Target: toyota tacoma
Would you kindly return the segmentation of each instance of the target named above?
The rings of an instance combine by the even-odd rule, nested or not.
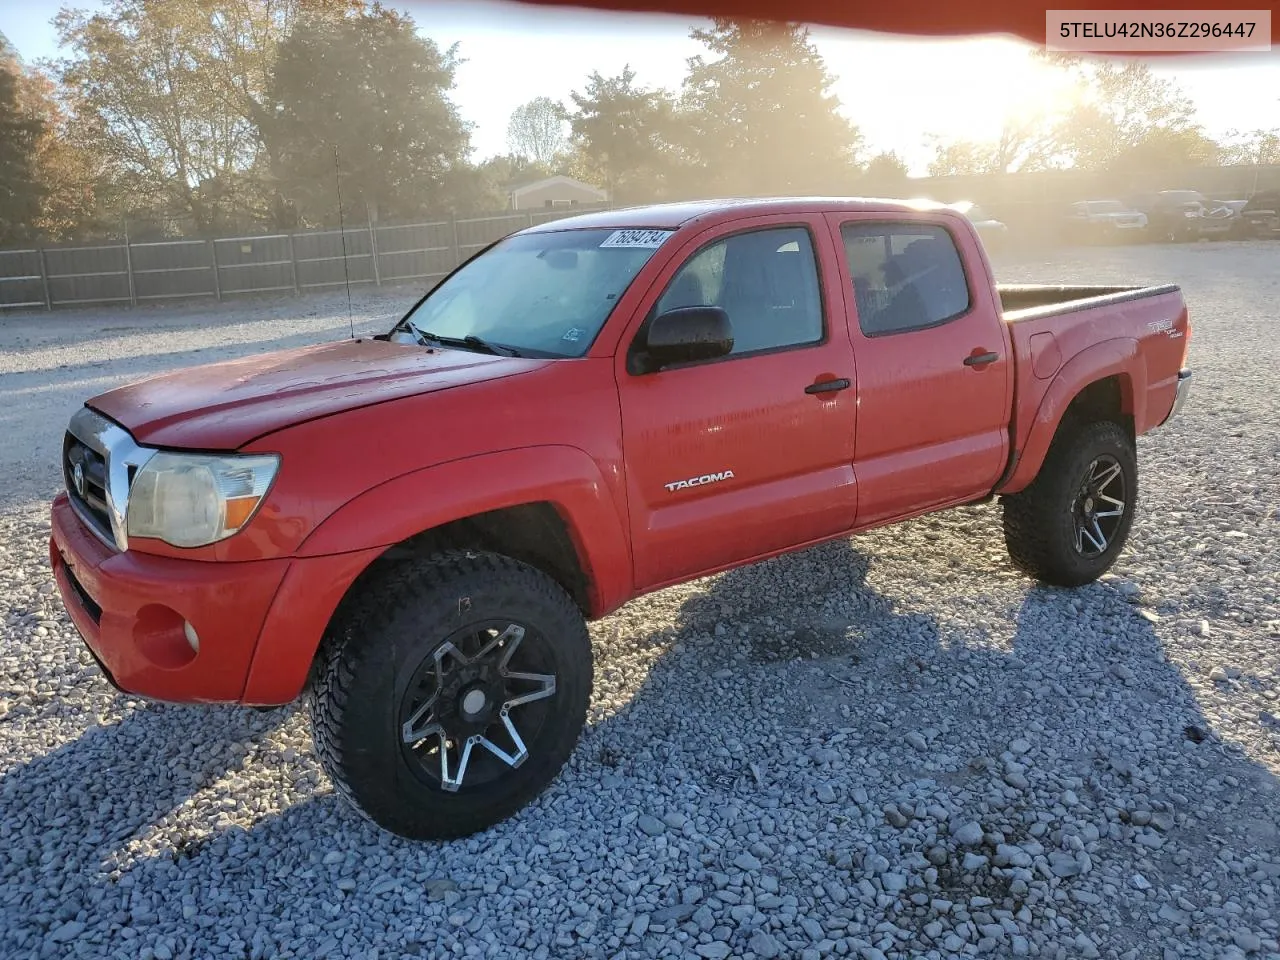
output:
[[[777,199],[676,204],[594,213],[533,227],[496,242],[454,270],[386,333],[185,369],[93,397],[71,419],[61,458],[66,488],[52,503],[51,562],[63,603],[104,673],[119,689],[155,700],[273,706],[306,697],[318,755],[337,789],[377,824],[408,838],[470,835],[511,815],[541,792],[571,755],[585,719],[594,671],[586,624],[653,590],[923,514],[1000,498],[1006,547],[1015,566],[1043,583],[1072,588],[1100,577],[1122,551],[1139,501],[1135,438],[1167,422],[1187,396],[1189,320],[1178,286],[998,286],[972,222],[945,205],[868,200]]]

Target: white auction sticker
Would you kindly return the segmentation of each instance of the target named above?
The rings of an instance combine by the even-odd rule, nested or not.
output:
[[[633,229],[615,231],[600,244],[600,248],[616,248],[621,247],[654,249],[660,247],[663,242],[671,236],[674,231],[664,230],[644,230]]]

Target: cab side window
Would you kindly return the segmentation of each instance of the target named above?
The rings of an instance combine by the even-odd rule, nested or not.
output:
[[[672,279],[657,303],[655,314],[687,306],[719,306],[727,312],[735,341],[731,356],[820,342],[825,332],[816,260],[809,232],[804,228],[787,227],[754,231],[730,236],[711,244],[692,255]]]
[[[867,337],[907,332],[939,325],[968,311],[970,296],[962,261],[953,239],[946,229],[939,226],[907,224],[845,224],[841,231],[861,330]]]

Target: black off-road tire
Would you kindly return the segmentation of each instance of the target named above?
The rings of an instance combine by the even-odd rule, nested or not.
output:
[[[586,624],[576,604],[554,580],[526,564],[491,553],[457,551],[423,560],[392,564],[388,573],[372,580],[340,609],[324,638],[311,679],[308,698],[315,749],[336,790],[377,825],[406,838],[418,840],[457,838],[479,832],[513,815],[545,789],[569,759],[584,725],[593,679],[593,658]],[[468,625],[502,619],[527,626],[539,635],[554,666],[555,690],[536,736],[527,740],[528,758],[493,782],[483,783],[448,793],[414,767],[401,744],[401,702],[413,674],[443,641]]]
[[[1002,497],[1003,529],[1009,556],[1016,567],[1037,580],[1053,586],[1076,587],[1095,581],[1113,565],[1127,541],[1138,499],[1137,455],[1128,432],[1117,423],[1105,421],[1080,424],[1064,423],[1052,443],[1036,479],[1020,493]],[[1113,458],[1123,472],[1126,493],[1124,513],[1105,550],[1093,556],[1084,556],[1076,548],[1074,508],[1079,488],[1090,467],[1099,457]]]

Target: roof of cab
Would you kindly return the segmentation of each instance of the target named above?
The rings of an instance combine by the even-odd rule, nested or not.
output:
[[[896,212],[901,213],[951,210],[947,205],[925,200],[900,200],[865,198],[781,197],[761,199],[720,199],[650,205],[595,212],[555,220],[524,229],[522,234],[570,229],[625,228],[676,229],[692,222],[730,214],[740,217],[783,213],[804,214],[819,212]]]

